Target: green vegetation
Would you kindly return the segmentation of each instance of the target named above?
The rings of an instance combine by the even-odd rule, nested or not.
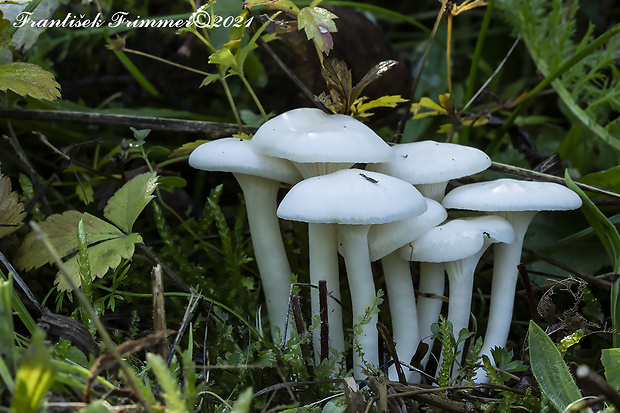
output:
[[[96,0],[92,2],[35,0],[0,3],[0,412],[48,411],[247,412],[399,412],[403,411],[490,412],[616,412],[620,407],[620,238],[617,227],[620,222],[620,6],[612,1],[519,0],[396,2],[218,0],[194,2]],[[203,142],[228,136],[247,140],[270,118],[299,107],[315,107],[334,116],[349,115],[366,124],[390,145],[429,140],[467,145],[484,151],[494,162],[487,171],[451,181],[450,186],[509,177],[558,182],[577,192],[584,205],[575,212],[540,212],[528,227],[508,344],[487,354],[482,350],[489,310],[494,255],[490,248],[476,268],[469,329],[458,331],[442,316],[416,354],[389,367],[399,355],[392,328],[390,299],[379,260],[371,265],[377,292],[372,305],[354,321],[348,283],[341,277],[339,298],[323,285],[310,285],[308,226],[300,222],[280,221],[285,252],[292,270],[286,331],[272,331],[248,224],[245,199],[232,173],[192,169],[188,164],[189,154]],[[311,308],[311,296],[325,309],[335,301],[342,310],[346,352],[344,372],[339,351],[329,345],[325,315]],[[360,341],[373,332],[376,317],[382,367],[365,360]],[[422,291],[430,298],[450,298],[447,292]],[[450,210],[450,218],[464,218],[474,213]],[[353,376],[352,359],[367,361]],[[416,290],[420,268],[411,265]],[[378,181],[360,172],[367,185]],[[280,200],[291,185],[281,185]]]

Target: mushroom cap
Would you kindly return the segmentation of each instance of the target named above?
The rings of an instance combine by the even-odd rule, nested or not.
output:
[[[443,182],[477,173],[486,169],[491,165],[491,159],[483,152],[475,148],[451,143],[442,143],[429,140],[397,145],[391,148],[396,155],[392,161],[368,166],[370,170],[376,171],[400,178],[415,185]]]
[[[579,196],[573,191],[566,187],[559,184],[548,182],[525,181],[506,178],[492,181],[469,184],[454,189],[447,194],[442,203],[446,209],[462,209],[482,211],[540,211],[571,210],[579,208],[582,202]]]
[[[422,214],[426,209],[426,203],[420,193],[411,184],[396,178],[382,174],[358,169],[345,169],[330,174],[318,176],[303,180],[292,188],[280,203],[277,214],[280,218],[311,223],[326,223],[364,225],[391,222]]]
[[[228,137],[207,142],[199,146],[189,156],[189,165],[200,170],[240,173],[257,176],[276,181],[294,184],[302,179],[300,174],[291,162],[284,159],[276,158],[257,153],[249,140]]]
[[[479,252],[485,243],[485,237],[493,242],[503,242],[510,243],[515,241],[515,234],[513,228],[505,219],[498,216],[479,216],[452,220],[440,226],[431,229],[410,244],[410,248],[404,247],[401,251],[401,258],[413,261],[441,263],[460,260],[471,256]]]
[[[432,228],[446,220],[447,216],[447,211],[436,201],[428,198],[424,198],[427,204],[427,209],[423,214],[402,220],[381,224],[374,225],[369,229],[368,238],[370,257],[371,261],[375,261],[382,258],[417,238]]]
[[[349,116],[339,114],[335,115],[327,114],[317,108],[299,108],[284,113],[271,119],[261,126],[251,140],[257,152],[270,156],[287,159],[294,162],[303,163],[323,162],[332,163],[336,162],[363,163],[385,162],[393,159],[393,154],[388,144],[371,129],[362,123]]]

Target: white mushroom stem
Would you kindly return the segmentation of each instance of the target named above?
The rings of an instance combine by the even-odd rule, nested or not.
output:
[[[420,294],[417,300],[417,308],[419,332],[420,341],[429,345],[428,351],[422,359],[420,363],[421,368],[425,368],[429,360],[434,341],[432,338],[431,325],[438,322],[442,307],[443,302],[440,298],[426,297],[426,294],[438,296],[443,296],[445,287],[445,271],[443,265],[439,263],[420,262],[420,279],[419,290]]]
[[[330,295],[327,299],[329,332],[329,349],[335,349],[342,359],[345,353],[345,343],[342,318],[342,310],[340,304],[335,300],[340,300],[338,253],[338,242],[335,228],[333,224],[310,223],[308,229],[309,233],[310,277],[310,283],[317,286],[320,280],[326,281],[327,290]],[[313,323],[320,315],[318,289],[311,288],[311,306]],[[320,328],[315,328],[313,335],[313,343],[316,363],[320,363],[321,343]]]
[[[410,362],[417,349],[419,341],[418,328],[418,322],[414,288],[411,276],[410,265],[408,261],[403,260],[398,250],[383,257],[381,261],[383,268],[387,295],[389,299],[393,336],[397,353],[399,360],[406,363]],[[391,366],[388,371],[389,378],[394,381],[398,380],[396,366]]]
[[[496,347],[502,347],[506,345],[512,319],[516,286],[518,278],[518,266],[520,262],[523,243],[525,234],[529,225],[538,211],[507,212],[494,212],[494,214],[504,217],[514,228],[516,240],[511,244],[500,243],[494,246],[494,265],[488,323],[483,345],[480,355],[487,355],[493,363],[491,350]],[[478,383],[486,382],[486,374],[480,368],[474,381]]]
[[[421,184],[413,184],[420,192],[424,197],[432,199],[440,203],[443,200],[448,181],[442,181],[444,182]]]
[[[339,240],[341,244],[341,252],[344,257],[351,296],[353,322],[356,327],[366,314],[368,309],[375,304],[376,292],[370,262],[367,235],[370,225],[339,225],[337,229]],[[353,368],[355,379],[363,379],[365,376],[362,371],[365,366],[371,366],[378,368],[379,364],[378,345],[378,334],[376,328],[376,324],[378,320],[377,309],[374,309],[369,315],[368,321],[354,337]]]
[[[467,258],[459,260],[443,263],[448,277],[449,293],[448,315],[447,320],[451,322],[453,327],[453,335],[458,340],[460,330],[468,328],[471,309],[472,296],[475,270],[478,263],[482,255],[493,242],[489,238],[485,237],[485,242],[481,250],[476,254]],[[463,357],[464,342],[457,344],[457,350],[460,354],[456,358],[457,363],[460,363]],[[440,357],[439,364],[440,367],[444,357]],[[437,373],[440,373],[438,368]]]
[[[260,275],[267,306],[267,310],[270,322],[272,339],[276,341],[285,331],[291,280],[291,272],[281,235],[279,221],[276,214],[278,182],[260,177],[239,173],[233,173],[242,188],[245,199],[248,219],[255,256]]]

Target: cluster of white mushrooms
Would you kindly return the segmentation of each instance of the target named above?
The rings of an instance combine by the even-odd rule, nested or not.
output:
[[[272,335],[275,341],[286,330],[291,272],[283,245],[278,218],[308,222],[310,283],[316,285],[324,279],[332,299],[328,300],[329,344],[334,356],[342,360],[345,353],[345,337],[340,304],[338,254],[343,255],[350,291],[354,324],[367,320],[354,337],[354,378],[362,379],[364,366],[379,367],[377,312],[368,311],[377,295],[370,262],[381,259],[391,316],[392,332],[399,360],[409,363],[422,339],[432,346],[430,326],[438,321],[444,293],[445,272],[448,276],[449,301],[447,318],[453,325],[455,335],[469,323],[474,271],[481,255],[494,243],[494,269],[489,318],[482,354],[490,356],[492,348],[505,346],[508,337],[523,239],[529,223],[538,211],[577,209],[582,202],[576,193],[558,184],[507,179],[463,185],[444,195],[448,181],[483,171],[491,165],[489,157],[477,149],[451,144],[426,141],[390,146],[365,125],[346,115],[329,115],[317,109],[303,108],[289,111],[266,122],[250,140],[223,138],[200,145],[190,156],[189,164],[200,170],[233,172],[244,192],[253,246],[266,300]],[[447,209],[483,211],[485,216],[447,220]],[[409,261],[420,262],[419,298],[416,303]],[[319,294],[313,291],[311,299],[313,321],[319,317]],[[277,207],[277,192],[282,182],[293,186]],[[320,353],[320,331],[315,328],[313,338],[316,362]],[[412,371],[407,379],[414,382],[420,377]],[[396,368],[389,368],[390,379],[396,379]],[[367,164],[366,169],[351,169],[355,164]],[[485,382],[484,372],[480,371],[476,381]],[[424,368],[431,352],[421,361]]]

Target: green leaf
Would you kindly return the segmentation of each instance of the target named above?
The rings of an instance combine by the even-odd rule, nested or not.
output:
[[[79,410],[78,413],[109,413],[111,410],[105,405],[103,401],[99,400],[95,400],[97,401],[92,402],[86,407],[82,409]]]
[[[88,259],[90,266],[90,270],[92,279],[103,277],[110,269],[115,269],[121,264],[121,258],[128,259],[132,259],[135,249],[135,244],[142,242],[142,237],[138,234],[133,233],[128,235],[122,234],[120,237],[102,242],[88,248]],[[78,260],[78,255],[65,262],[66,269],[76,284],[81,286],[80,279],[80,270]],[[63,275],[59,272],[56,279],[56,284],[59,291],[71,291],[71,287]]]
[[[40,100],[48,100],[53,101],[60,97],[60,86],[55,80],[52,74],[34,64],[23,62],[13,62],[0,66],[0,91],[10,90],[22,96],[28,95]]]
[[[336,25],[333,20],[338,16],[323,8],[319,7],[307,7],[300,10],[298,17],[298,26],[300,30],[304,28],[308,40],[312,40],[315,44],[317,49],[328,54],[333,47],[333,41],[331,33],[337,31]]]
[[[251,387],[243,391],[236,402],[234,404],[231,413],[249,413],[251,409],[252,405],[253,394],[253,390]]]
[[[146,358],[157,380],[163,391],[166,404],[166,411],[173,413],[189,413],[189,409],[186,405],[182,395],[178,381],[173,375],[162,357],[153,353],[147,353]]]
[[[53,215],[39,224],[43,232],[47,234],[50,241],[61,257],[65,256],[76,251],[78,246],[76,229],[80,220],[84,217],[84,228],[89,245],[102,241],[122,236],[123,234],[118,228],[88,213],[83,214],[77,211],[68,211],[62,214]],[[29,270],[33,268],[38,268],[52,261],[51,257],[34,232],[30,232],[23,241],[17,253],[16,265],[23,270]]]
[[[55,381],[55,370],[51,360],[50,353],[44,343],[45,333],[41,330],[37,330],[33,336],[30,345],[22,359],[15,380],[15,390],[11,404],[10,413],[33,413],[37,412],[42,399],[47,391]]]
[[[226,48],[223,48],[218,50],[209,56],[209,63],[214,64],[220,65],[226,68],[230,68],[238,72],[239,70],[239,66],[235,57],[232,53],[230,49]]]
[[[200,86],[201,87],[206,86],[220,79],[220,75],[218,74],[208,74],[203,80]]]
[[[14,388],[13,376],[17,368],[17,357],[15,345],[15,336],[13,320],[13,311],[11,301],[11,295],[13,290],[12,279],[6,280],[0,279],[0,358],[4,364],[0,370],[0,377],[7,387],[12,392]]]
[[[367,117],[372,115],[372,113],[368,112],[369,110],[382,107],[386,107],[395,108],[399,103],[403,103],[408,101],[408,99],[404,99],[399,95],[386,95],[388,96],[383,96],[377,99],[372,100],[368,102],[363,102],[360,98],[355,104],[355,115]]]
[[[618,391],[620,388],[620,348],[614,348],[610,349],[602,349],[601,361],[605,369],[605,376],[609,384]]]
[[[543,394],[547,397],[561,413],[574,401],[582,398],[581,393],[572,376],[557,347],[545,332],[534,322],[530,321],[528,333],[529,335],[529,349],[531,368]]]
[[[23,211],[23,204],[18,202],[18,197],[17,193],[11,191],[11,182],[8,176],[5,176],[0,179],[0,238],[1,238],[10,234],[17,230],[21,225],[22,221],[26,215]]]
[[[104,209],[104,216],[126,233],[130,233],[136,219],[153,197],[152,193],[155,189],[157,184],[157,176],[155,172],[149,172],[135,177],[120,188],[110,199]]]
[[[611,168],[604,171],[597,172],[588,174],[584,176],[579,179],[580,182],[605,188],[616,192],[620,192],[620,166],[615,166]]]

